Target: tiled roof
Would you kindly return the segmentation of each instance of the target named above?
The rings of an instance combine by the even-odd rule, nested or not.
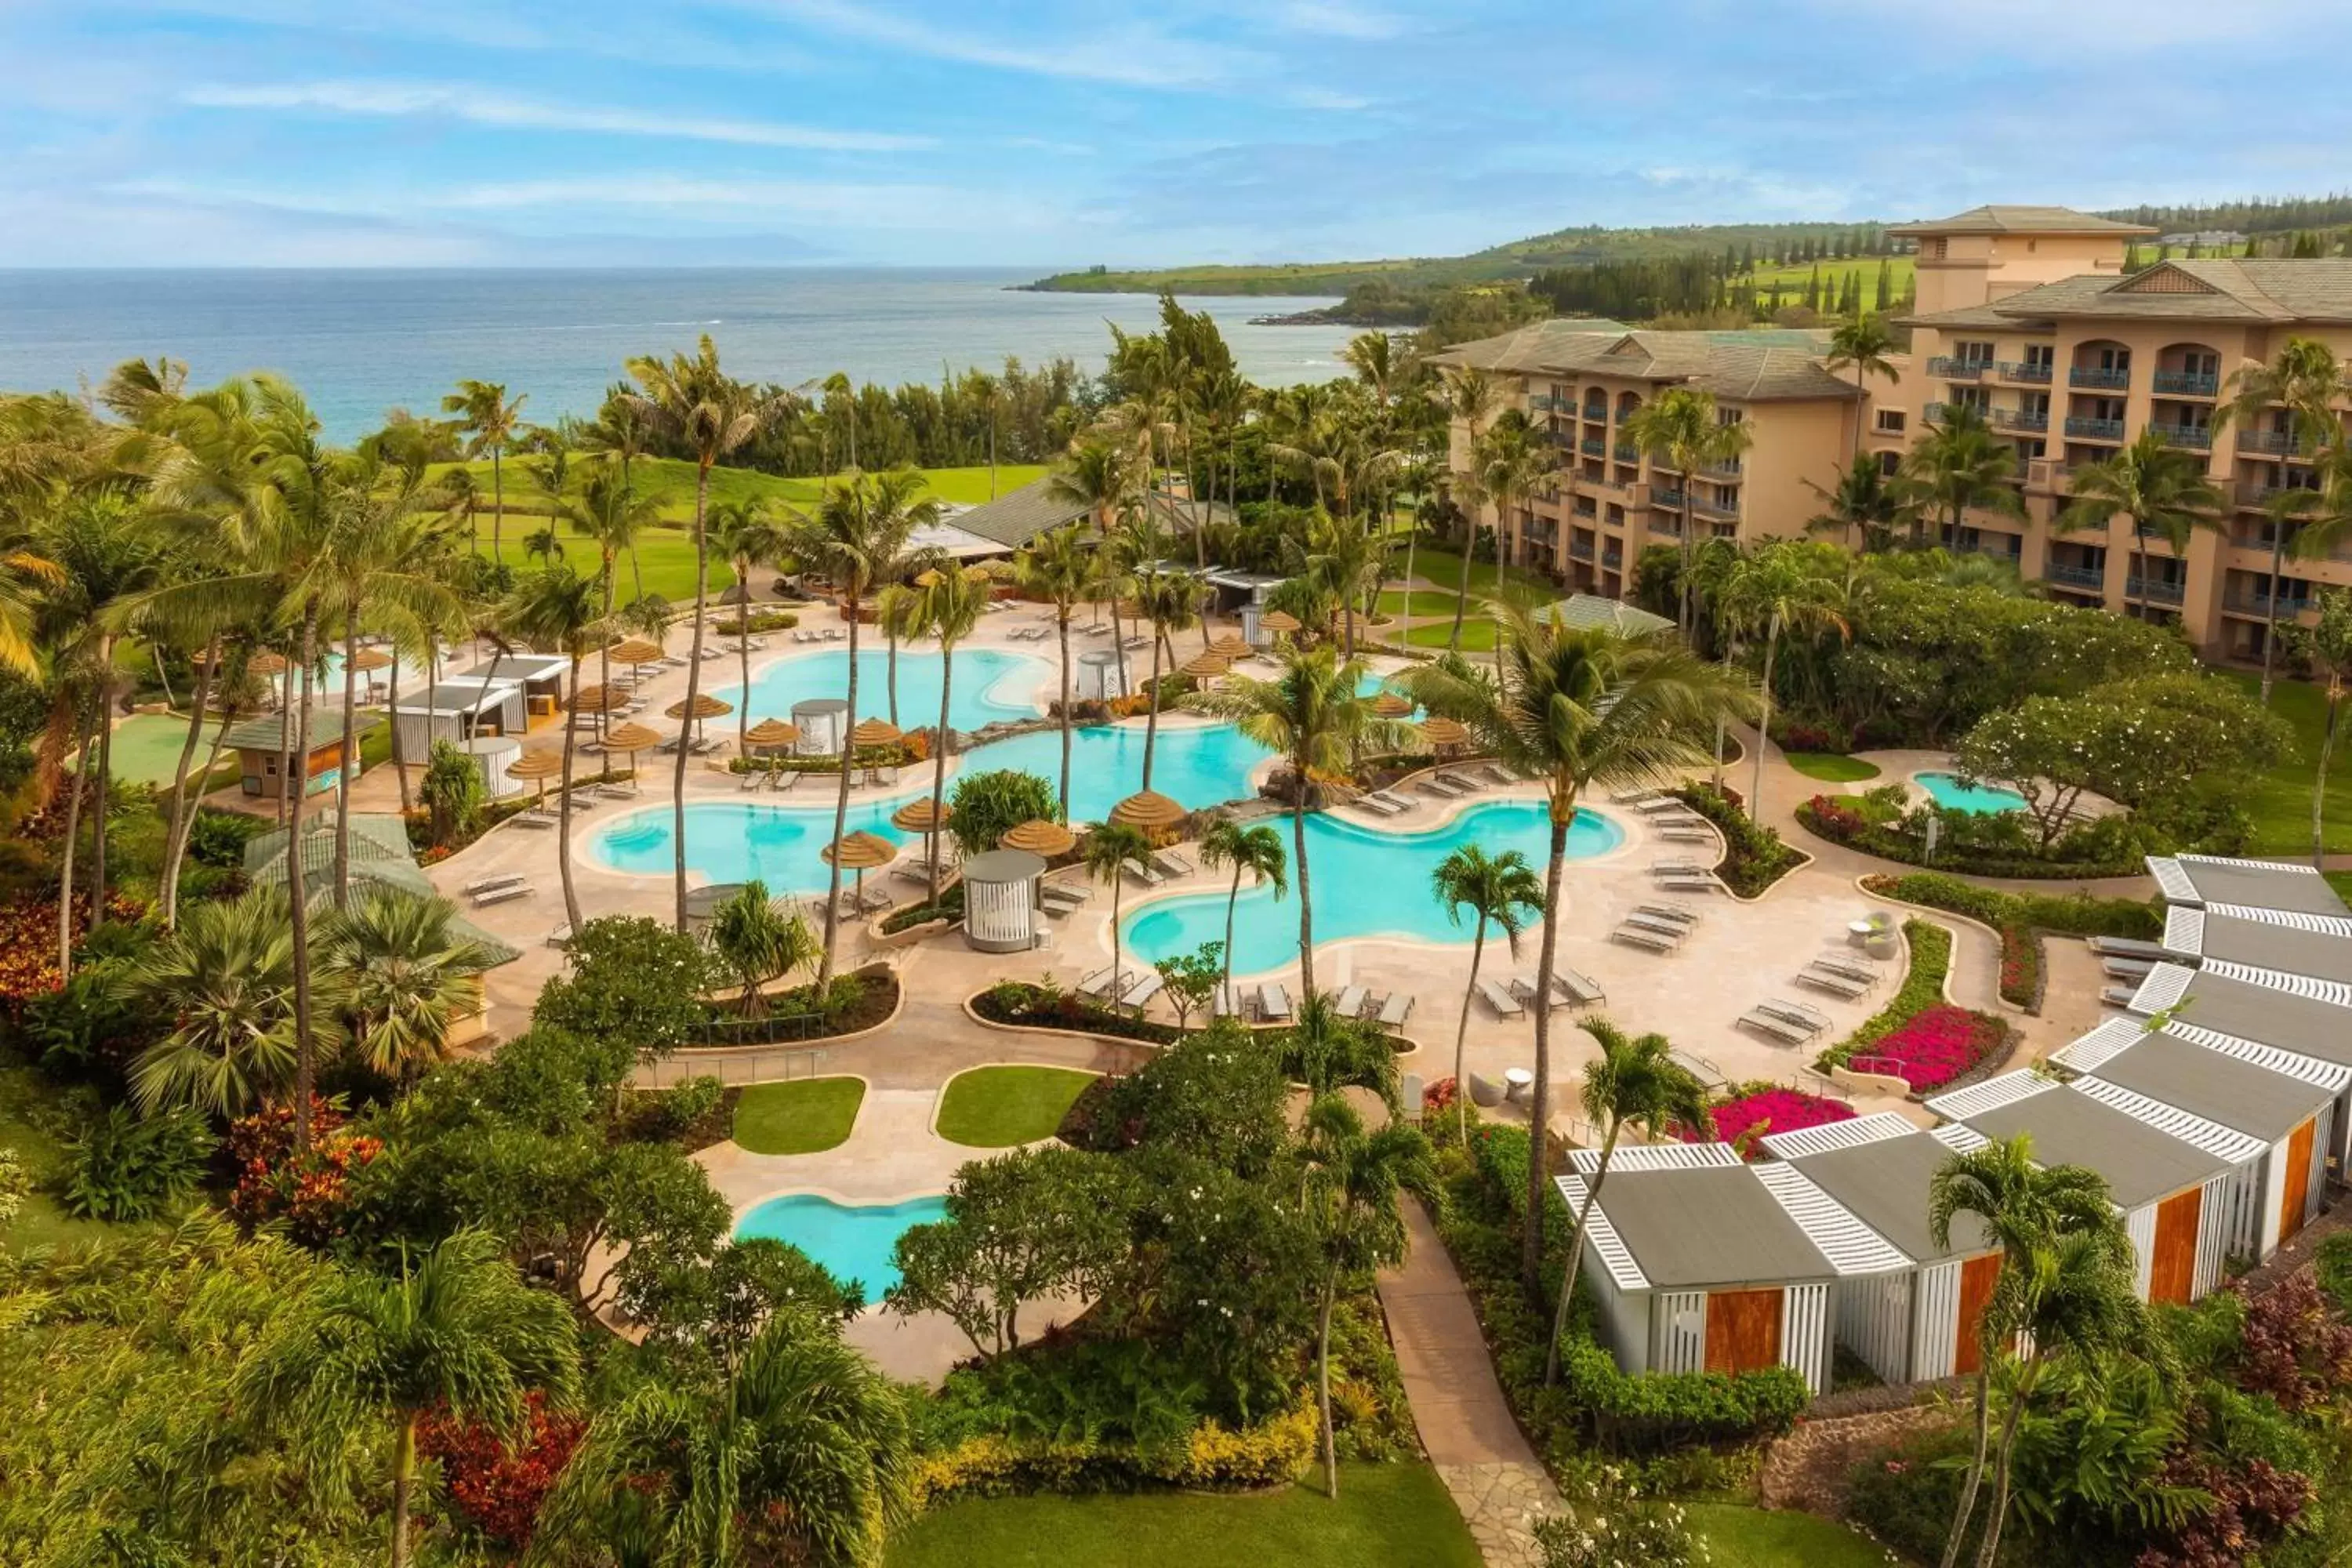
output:
[[[1655,615],[1612,598],[1595,595],[1578,594],[1549,605],[1539,606],[1532,615],[1536,620],[1572,628],[1606,627],[1624,636],[1643,636],[1674,626],[1673,619]]]
[[[1906,323],[1939,327],[1973,326],[2018,327],[2032,321],[2067,319],[2163,320],[2250,322],[2352,322],[2352,258],[2168,259],[2125,278],[2086,273],[2021,291],[1983,305],[1906,318]]]
[[[1743,402],[1824,398],[1850,401],[1858,395],[1853,384],[1830,374],[1820,362],[1828,350],[1828,334],[1808,331],[1594,331],[1590,321],[1570,319],[1539,322],[1499,336],[1462,344],[1433,357],[1433,363],[1524,374],[1571,375],[1588,374],[1692,385],[1724,399]]]
[[[282,752],[289,733],[296,728],[298,704],[290,704],[284,712],[261,716],[238,723],[228,731],[223,742],[228,749]],[[309,720],[310,746],[305,750],[312,750],[341,740],[345,717],[341,705],[314,702]],[[354,736],[364,736],[383,721],[373,713],[356,714],[353,727]]]
[[[987,502],[954,515],[950,521],[953,527],[1009,549],[1018,549],[1041,534],[1087,516],[1086,507],[1055,496],[1051,474]],[[1169,528],[1190,529],[1194,521],[1194,507],[1181,499],[1155,490],[1149,500],[1157,521]],[[1236,521],[1233,510],[1223,502],[1209,502],[1202,509],[1213,523]]]
[[[1983,205],[1941,220],[1923,221],[1888,226],[1886,233],[1903,236],[1950,234],[2021,234],[2155,236],[2157,228],[2096,216],[2061,205]]]

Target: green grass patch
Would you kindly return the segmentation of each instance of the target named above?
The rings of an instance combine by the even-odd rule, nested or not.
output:
[[[2296,744],[2294,752],[2273,766],[2255,774],[2238,798],[2252,817],[2252,836],[2247,849],[2253,854],[2303,858],[2311,854],[2311,801],[2326,721],[2325,693],[2307,682],[2280,680],[2274,686],[2270,708],[2291,726]],[[2337,753],[2331,767],[2324,807],[2324,843],[2329,852],[2352,851],[2352,747],[2339,727]],[[2226,672],[2252,695],[2259,692],[2260,678],[2252,672]]]
[[[1879,777],[1881,770],[1874,764],[1839,752],[1784,752],[1788,764],[1803,776],[1822,782],[1841,784],[1864,781]]]
[[[866,1088],[863,1080],[854,1077],[832,1077],[753,1086],[743,1090],[735,1110],[732,1133],[734,1142],[751,1152],[771,1155],[804,1154],[833,1149],[846,1140],[852,1130]]]
[[[1411,595],[1411,611],[1415,616],[1451,616],[1459,595],[1450,590],[1419,589]],[[1404,614],[1406,606],[1406,595],[1400,591],[1383,591],[1378,598],[1378,612],[1382,615],[1392,616]]]
[[[2339,894],[2347,899],[2347,902],[2352,902],[2352,871],[2330,871],[2323,874],[2326,880]]]
[[[1792,263],[1779,267],[1759,265],[1747,281],[1768,289],[1776,279],[1782,285],[1785,303],[1800,302],[1789,296],[1801,293],[1818,266],[1825,293],[1834,285],[1842,289],[1846,276],[1858,273],[1862,279],[1864,309],[1874,308],[1875,285],[1881,260],[1891,262],[1890,287],[1898,302],[1914,278],[1916,259],[1908,256],[1824,259],[1817,263]]]
[[[189,726],[186,717],[170,714],[137,714],[123,720],[114,727],[110,747],[110,763],[114,778],[164,787],[174,778]],[[192,767],[201,767],[220,724],[212,721],[205,727]]]
[[[1459,645],[1464,651],[1491,652],[1496,647],[1498,628],[1492,618],[1474,609],[1464,620]],[[1413,647],[1445,648],[1452,643],[1452,623],[1448,620],[1415,626],[1406,630],[1402,640]]]
[[[1708,1544],[1710,1568],[1884,1568],[1889,1558],[1885,1548],[1849,1529],[1798,1510],[1773,1510],[1727,1503],[1687,1504],[1687,1517],[1696,1533]]]
[[[1414,1568],[1479,1568],[1478,1550],[1433,1470],[1425,1464],[1342,1464],[1339,1499],[1326,1499],[1314,1478],[1272,1495],[1209,1495],[1171,1491],[1076,1497],[1044,1495],[959,1500],[926,1515],[891,1543],[885,1559],[887,1568],[1192,1568],[1203,1563],[1245,1563],[1280,1568],[1360,1568],[1370,1564],[1411,1564]]]
[[[100,1240],[143,1227],[118,1226],[97,1221],[78,1219],[67,1214],[55,1196],[56,1188],[70,1172],[72,1155],[51,1128],[54,1091],[33,1068],[0,1065],[0,1148],[14,1149],[35,1183],[14,1220],[0,1226],[0,1248],[20,1253],[37,1247],[60,1247]]]
[[[949,1083],[939,1108],[936,1129],[949,1142],[972,1147],[1003,1148],[1051,1137],[1076,1099],[1096,1076],[1086,1072],[1047,1067],[1005,1066],[977,1068],[960,1074]]]
[[[1461,553],[1440,547],[1425,546],[1415,552],[1414,576],[1440,588],[1466,593],[1475,600],[1493,598],[1500,595],[1528,604],[1549,603],[1561,596],[1559,589],[1540,574],[1527,567],[1500,568],[1480,562],[1465,567]]]

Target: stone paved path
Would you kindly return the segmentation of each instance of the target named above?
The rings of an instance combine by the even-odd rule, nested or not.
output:
[[[1402,1266],[1381,1273],[1376,1286],[1390,1325],[1403,1384],[1422,1443],[1491,1568],[1536,1568],[1542,1559],[1527,1527],[1533,1516],[1558,1509],[1560,1499],[1509,1412],[1465,1286],[1419,1202],[1403,1204],[1411,1250]]]

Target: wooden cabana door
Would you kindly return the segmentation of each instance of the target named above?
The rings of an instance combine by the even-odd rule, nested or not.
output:
[[[1966,1259],[1961,1266],[1958,1283],[1954,1370],[1958,1376],[1975,1374],[1984,1363],[1984,1348],[1980,1336],[1981,1320],[1997,1284],[2004,1258],[1998,1253]]]
[[[1758,1290],[1712,1292],[1707,1299],[1705,1359],[1705,1371],[1731,1373],[1765,1369],[1780,1363],[1785,1290],[1776,1288]]]
[[[2305,1121],[2294,1131],[2286,1142],[2279,1231],[2281,1245],[2293,1238],[2304,1226],[2306,1219],[2316,1120]]]
[[[2149,1279],[2149,1302],[2189,1305],[2193,1294],[2203,1191],[2200,1187],[2179,1194],[2158,1205]]]

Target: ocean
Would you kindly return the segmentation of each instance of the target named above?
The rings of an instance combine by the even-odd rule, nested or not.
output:
[[[997,369],[1008,354],[1033,365],[1062,355],[1098,371],[1110,346],[1107,321],[1136,331],[1156,326],[1157,302],[1148,296],[1021,293],[1005,287],[1036,275],[961,269],[760,269],[625,270],[228,270],[0,271],[0,389],[43,391],[94,383],[122,359],[164,355],[188,363],[194,385],[262,368],[287,374],[305,390],[330,439],[345,443],[377,426],[394,405],[429,414],[460,377],[499,382],[530,396],[523,416],[535,422],[593,413],[631,354],[689,350],[708,331],[731,374],[790,385],[841,371],[864,383],[938,382],[943,366]],[[1336,356],[1352,328],[1248,325],[1248,320],[1333,303],[1328,299],[1256,297],[1186,300],[1215,316],[1248,379],[1277,387],[1340,374]]]

